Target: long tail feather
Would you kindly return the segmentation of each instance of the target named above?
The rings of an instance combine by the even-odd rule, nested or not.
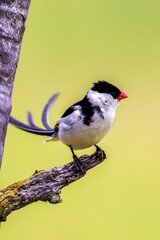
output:
[[[33,127],[23,123],[16,119],[10,116],[9,122],[16,127],[22,130],[32,133],[40,135],[42,135],[50,136],[54,133],[54,129],[50,130],[39,128]]]
[[[32,127],[38,129],[42,129],[40,128],[34,123],[32,113],[28,111],[27,114],[28,125]]]
[[[49,112],[52,105],[56,99],[59,95],[59,93],[54,94],[51,98],[50,98],[48,102],[45,106],[42,113],[42,122],[45,128],[49,130],[50,130],[54,129],[50,126],[48,119],[49,119]]]
[[[28,124],[23,123],[20,121],[16,119],[11,116],[10,117],[9,122],[16,127],[22,130],[32,133],[40,135],[52,136],[54,133],[56,138],[56,133],[54,129],[54,128],[51,127],[48,120],[49,116],[49,111],[52,105],[58,96],[59,94],[58,92],[51,97],[45,106],[42,113],[42,122],[45,128],[46,129],[39,127],[34,123],[32,113],[30,112],[28,112],[27,116]]]

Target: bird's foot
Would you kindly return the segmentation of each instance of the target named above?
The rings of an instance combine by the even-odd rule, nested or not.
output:
[[[71,145],[69,146],[72,153],[72,154],[74,161],[75,166],[77,170],[78,171],[82,173],[84,176],[86,172],[85,172],[83,168],[83,164],[80,159],[76,156],[73,149]]]
[[[105,151],[101,149],[98,145],[95,145],[96,149],[96,153],[101,154],[101,157],[104,159],[106,159],[106,155]]]
[[[84,176],[86,172],[85,171],[83,168],[83,164],[79,158],[75,155],[73,157],[75,166],[77,170],[78,171],[82,173]]]

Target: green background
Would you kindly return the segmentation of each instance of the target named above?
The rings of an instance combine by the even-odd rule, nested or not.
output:
[[[107,137],[103,139],[99,145],[107,151],[108,156],[107,160],[87,173],[85,177],[63,189],[61,196],[63,200],[62,204],[54,205],[42,202],[37,202],[11,214],[6,223],[1,224],[0,238],[4,240],[52,239],[67,240],[92,240],[97,239],[122,240],[160,240],[160,234],[160,146],[159,142],[160,132],[160,69],[159,65],[160,61],[160,1],[156,0],[149,1],[145,0],[102,0],[36,1],[32,0],[23,41],[13,94],[13,106],[12,115],[22,121],[26,122],[26,111],[31,110],[34,114],[34,118],[37,124],[41,125],[41,112],[44,105],[52,94],[58,92],[62,93],[53,106],[50,116],[50,120],[52,127],[67,107],[81,99],[95,81],[104,79],[118,86],[128,94],[129,98],[121,102],[117,112],[117,119],[114,127]],[[58,142],[43,144],[45,137],[30,135],[9,125],[6,141],[2,168],[0,174],[0,185],[1,189],[18,180],[27,178],[37,169],[46,169],[64,164],[71,161],[71,154],[68,148]],[[87,150],[76,152],[80,155],[94,152],[94,147]]]

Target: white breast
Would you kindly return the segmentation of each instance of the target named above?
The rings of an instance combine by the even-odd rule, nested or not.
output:
[[[59,132],[58,137],[59,135],[59,140],[63,142],[67,146],[71,145],[74,149],[83,149],[88,148],[96,144],[106,135],[109,130],[113,125],[115,120],[115,110],[116,109],[112,108],[103,111],[103,117],[97,112],[94,113],[91,124],[88,126],[83,123],[83,119],[78,109],[71,114],[70,117],[65,118],[60,121],[59,128]]]

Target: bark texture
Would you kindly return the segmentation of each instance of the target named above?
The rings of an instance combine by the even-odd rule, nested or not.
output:
[[[48,170],[36,171],[32,176],[27,179],[20,181],[9,186],[3,190],[0,191],[0,222],[6,221],[7,217],[10,213],[27,205],[40,200],[43,201],[48,201],[53,204],[59,203],[62,201],[60,197],[61,189],[71,183],[79,179],[85,175],[81,172],[77,171],[74,162],[67,163],[68,164]],[[99,150],[90,156],[86,155],[79,157],[83,165],[83,169],[85,172],[103,161],[106,157],[105,153],[101,150]]]
[[[23,35],[25,28],[25,24],[27,16],[30,3],[30,0],[0,0],[0,165],[1,167],[5,139],[7,128],[8,123],[11,110],[11,98],[14,80],[17,66],[19,57],[22,40]]]

